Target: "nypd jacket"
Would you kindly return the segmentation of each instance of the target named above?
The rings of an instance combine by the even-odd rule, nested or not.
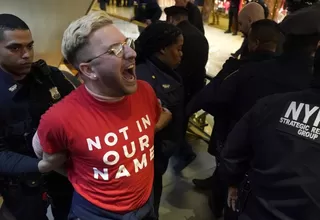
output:
[[[298,54],[282,54],[284,55],[271,60],[255,63],[241,67],[238,71],[236,71],[223,81],[219,87],[211,96],[210,108],[214,116],[222,117],[228,119],[229,128],[228,131],[231,131],[234,126],[253,105],[260,99],[266,96],[278,93],[283,93],[302,90],[309,87],[312,78],[313,58]]]
[[[50,72],[46,73],[41,72],[38,68],[33,67],[29,75],[21,81],[17,82],[12,79],[11,75],[0,69],[0,157],[0,174],[8,174],[13,175],[31,172],[38,172],[37,164],[39,160],[35,157],[31,144],[32,136],[38,125],[41,115],[53,104],[71,92],[74,88],[59,70],[53,67],[49,67]],[[59,92],[54,91],[54,87]]]
[[[239,185],[245,173],[249,172],[250,185],[252,190],[242,215],[246,215],[249,219],[270,220],[318,220],[320,215],[320,193],[319,189],[320,179],[320,86],[298,92],[268,96],[257,103],[236,125],[228,137],[225,147],[222,152],[222,166],[225,177],[229,185]]]

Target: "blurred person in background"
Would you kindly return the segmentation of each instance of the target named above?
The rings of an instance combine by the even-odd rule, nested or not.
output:
[[[239,21],[238,19],[239,25],[239,31],[244,35],[244,39],[242,44],[238,51],[235,51],[237,52],[231,54],[233,58],[237,58],[239,57],[244,58],[247,54],[248,56],[248,42],[247,38],[248,32],[252,23],[254,22],[265,18],[265,11],[263,7],[258,3],[254,2],[252,2],[245,5],[239,14]]]
[[[155,22],[159,20],[162,14],[162,10],[160,6],[159,5],[157,0],[138,0],[138,5],[135,11],[135,14],[133,18],[131,18],[131,21],[135,20],[145,24],[148,25]],[[139,32],[141,33],[144,29],[144,27],[138,26]]]
[[[98,0],[99,6],[101,10],[106,11],[106,4],[107,6],[109,2],[108,1],[108,0]]]
[[[288,15],[294,12],[303,8],[311,6],[311,5],[319,3],[319,0],[297,0],[299,1],[291,0],[286,0],[285,3],[285,8],[287,9],[287,13]]]
[[[185,7],[188,11],[188,18],[189,22],[197,28],[201,33],[205,34],[203,21],[201,13],[198,7],[194,4],[188,0],[175,0],[175,6]]]
[[[231,0],[230,2],[230,6],[228,14],[229,15],[229,19],[228,30],[225,31],[226,34],[231,33],[233,33],[233,35],[237,35],[238,31],[238,16],[240,5],[240,0]],[[234,31],[232,30],[233,26],[234,24]]]

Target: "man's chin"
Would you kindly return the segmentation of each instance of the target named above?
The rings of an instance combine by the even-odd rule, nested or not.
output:
[[[25,70],[27,71],[21,71],[17,72],[19,71],[15,72],[11,72],[12,75],[15,80],[21,80],[25,78],[30,72],[30,69],[29,71]]]
[[[31,71],[31,67],[26,67],[28,68],[22,68],[16,71],[16,75],[24,76],[28,75]]]
[[[136,92],[137,90],[137,83],[134,85],[128,86],[124,89],[125,95],[130,95]]]

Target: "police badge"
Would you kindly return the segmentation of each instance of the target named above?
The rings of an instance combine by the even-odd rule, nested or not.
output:
[[[58,87],[54,87],[50,89],[49,90],[49,91],[53,100],[56,101],[60,99],[61,97],[61,96],[57,88]]]

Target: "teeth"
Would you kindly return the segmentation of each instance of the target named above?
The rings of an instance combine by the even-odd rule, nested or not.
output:
[[[134,68],[134,65],[130,65],[127,69],[131,69]]]

